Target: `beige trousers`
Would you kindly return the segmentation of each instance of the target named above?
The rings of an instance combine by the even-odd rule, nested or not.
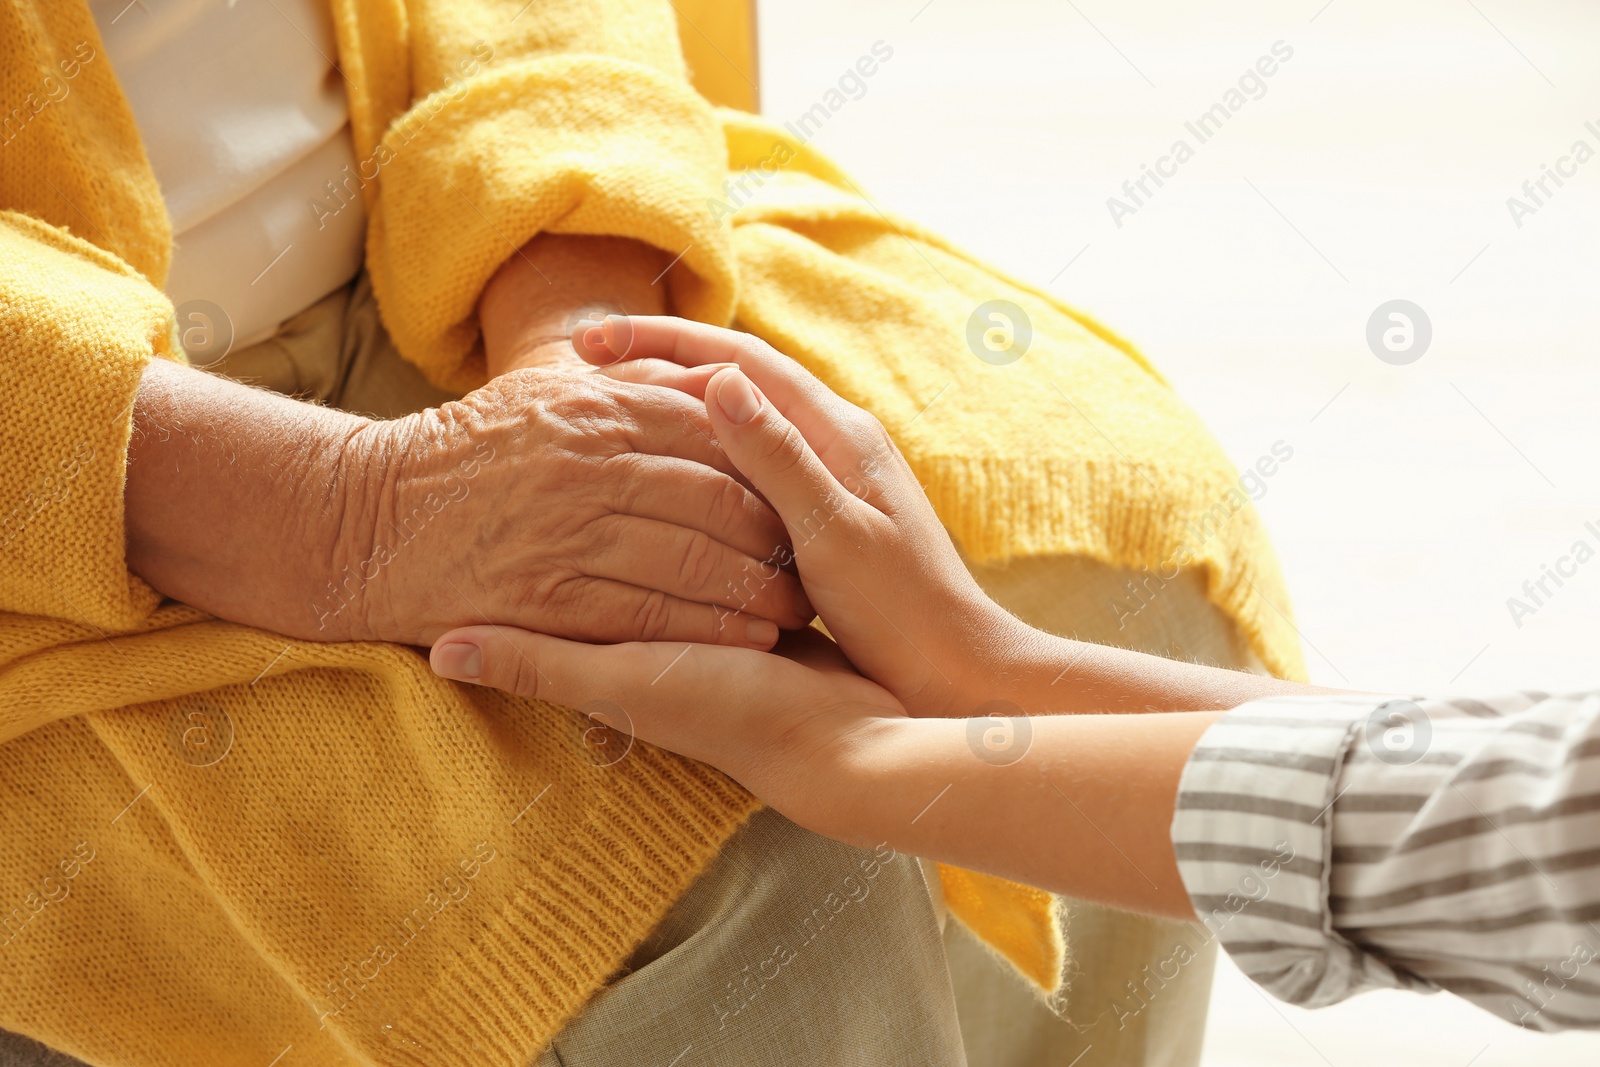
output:
[[[1066,910],[1072,981],[1058,1003],[1046,1004],[958,923],[941,924],[936,900],[914,860],[885,850],[863,851],[820,838],[765,810],[740,831],[618,977],[538,1057],[535,1067],[736,1067],[959,1065],[978,1067],[1184,1067],[1198,1062],[1214,959],[1208,948],[1174,975],[1167,964],[1178,941],[1199,944],[1192,927],[1078,903]],[[1112,603],[1132,603],[1125,573],[1085,560],[1052,557],[972,570],[994,599],[1034,626],[1081,638],[1227,666],[1250,667],[1248,653],[1191,574],[1170,581],[1140,612],[1120,618]],[[259,386],[379,417],[395,417],[449,400],[393,351],[364,277],[292,319],[275,338],[226,357],[211,369]],[[0,1064],[59,1065],[23,1040],[0,1035]]]

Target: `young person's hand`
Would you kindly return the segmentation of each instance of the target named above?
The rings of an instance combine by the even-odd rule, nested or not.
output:
[[[613,317],[573,338],[574,351],[621,382],[672,388],[700,398],[724,456],[771,505],[787,531],[807,596],[864,680],[814,631],[786,635],[779,654],[679,642],[586,645],[503,626],[467,627],[446,633],[435,642],[430,661],[439,675],[580,708],[611,726],[721,768],[797,823],[822,834],[862,845],[885,840],[897,849],[1132,910],[1192,919],[1169,834],[1179,779],[1198,739],[1226,708],[1266,696],[1326,692],[1268,678],[1060,639],[1025,626],[989,601],[967,572],[908,466],[875,418],[831,393],[819,381],[754,337],[671,319]],[[1031,718],[1003,751],[991,748],[992,725],[972,715]],[[758,565],[742,594],[753,596],[785,572]],[[1010,712],[981,707],[994,697],[1008,701]]]
[[[446,633],[431,649],[431,665],[439,675],[574,708],[624,736],[621,740],[605,736],[607,758],[621,758],[634,737],[711,764],[724,771],[795,822],[817,832],[855,841],[874,831],[849,817],[855,806],[846,797],[865,784],[852,767],[880,747],[876,737],[886,723],[906,721],[906,711],[887,691],[857,674],[832,642],[814,628],[785,633],[773,653],[719,645],[649,642],[598,645],[575,642],[512,627],[468,626]]]
[[[1196,741],[1219,712],[1136,715],[1046,715],[1031,719],[1031,741],[1001,761],[979,754],[970,720],[911,717],[887,691],[855,674],[834,645],[814,629],[784,635],[776,654],[732,647],[662,642],[590,645],[509,627],[472,625],[445,634],[433,647],[430,661],[437,674],[577,709],[623,737],[593,727],[584,737],[608,763],[626,758],[635,737],[711,764],[730,775],[792,821],[812,831],[863,847],[885,842],[896,849],[1128,909],[1185,918],[1194,914],[1175,863],[1169,832],[1179,777]],[[1144,657],[1158,672],[1166,661]]]
[[[875,416],[837,396],[807,371],[754,336],[675,318],[612,316],[599,327],[580,328],[572,344],[582,357],[623,381],[678,388],[703,398],[718,443],[749,483],[773,505],[786,527],[805,592],[838,644],[864,674],[883,685],[915,715],[966,716],[987,701],[1020,648],[1043,637],[995,605],[972,579],[905,459]],[[782,572],[769,566],[750,573],[736,597],[753,599]]]

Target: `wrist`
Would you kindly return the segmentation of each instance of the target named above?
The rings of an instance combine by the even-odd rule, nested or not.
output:
[[[1229,710],[1250,701],[1274,696],[1325,693],[1329,691],[1250,672],[1212,666],[1055,636],[1029,628],[1002,656],[991,657],[989,700],[1005,700],[1029,714],[1138,714]]]
[[[539,234],[507,259],[485,287],[478,308],[488,373],[492,377],[520,367],[547,366],[568,360],[582,366],[569,341],[573,328],[584,317],[600,318],[607,314],[658,315],[666,312],[665,288],[658,282],[668,263],[666,255],[654,247],[631,239],[599,236]]]
[[[1031,627],[980,593],[977,602],[960,607],[951,615],[961,623],[950,632],[959,635],[961,642],[950,657],[951,697],[943,714],[947,717],[969,717],[989,702],[1005,701],[1028,709],[1029,695],[1040,674],[1046,674],[1046,682],[1061,670],[1058,662],[1052,671],[1049,666],[1060,659],[1060,647],[1071,643]]]
[[[339,448],[331,492],[336,522],[329,535],[325,571],[317,576],[316,593],[311,605],[312,626],[318,640],[364,640],[408,642],[410,634],[398,624],[402,613],[393,598],[391,565],[397,549],[382,531],[395,529],[405,456],[413,451],[406,444],[424,431],[425,412],[391,420],[370,420],[343,439]]]
[[[806,829],[853,845],[869,846],[885,839],[878,815],[887,812],[888,787],[882,771],[899,763],[905,753],[914,748],[918,734],[940,720],[918,719],[897,715],[877,714],[851,720],[849,728],[797,749],[792,739],[779,748],[760,773],[767,778],[766,787],[753,790],[781,813]]]
[[[348,469],[349,442],[365,434],[369,419],[250,388],[211,374],[158,360],[146,368],[135,406],[123,495],[128,568],[166,596],[223,618],[301,639],[340,640],[349,616],[319,630],[314,606],[335,571],[353,476]]]

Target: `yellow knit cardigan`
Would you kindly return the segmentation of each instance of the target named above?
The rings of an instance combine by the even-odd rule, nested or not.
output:
[[[125,568],[122,493],[132,400],[148,359],[181,359],[164,282],[171,235],[160,192],[83,0],[9,0],[0,7],[0,887],[0,1023],[95,1063],[166,1064],[525,1064],[600,987],[753,809],[752,798],[715,771],[642,745],[599,767],[573,712],[435,679],[417,649],[375,644],[301,645],[166,602]],[[1269,545],[1248,505],[1203,539],[1184,526],[1238,494],[1233,470],[1190,413],[1130,346],[1040,291],[1004,277],[920,229],[878,213],[848,179],[789,132],[709,105],[688,87],[669,4],[650,0],[332,0],[371,222],[366,257],[386,324],[401,351],[439,385],[468,390],[484,377],[473,308],[483,283],[513,249],[540,231],[628,235],[680,256],[668,280],[679,312],[756,331],[884,419],[970,557],[1076,552],[1129,568],[1193,565],[1270,668],[1299,675],[1298,651]],[[1062,959],[1043,895],[981,876],[946,871],[951,908],[1040,985],[1054,984]],[[974,306],[999,297],[1027,307],[1035,334],[1026,358],[1004,368],[973,359],[964,332]],[[196,730],[222,758],[195,758]]]

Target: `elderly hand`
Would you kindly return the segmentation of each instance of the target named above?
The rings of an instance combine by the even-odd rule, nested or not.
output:
[[[501,376],[462,400],[398,420],[370,424],[350,444],[361,476],[352,483],[356,503],[344,525],[342,567],[317,609],[319,631],[352,612],[351,636],[424,644],[462,622],[494,622],[597,642],[644,639],[771,647],[781,628],[803,627],[813,615],[796,578],[766,563],[784,543],[783,528],[771,509],[732,477],[733,467],[713,443],[702,403],[674,390],[614,382],[599,374],[527,368]],[[755,574],[768,577],[753,596],[744,592]]]
[[[546,344],[545,331],[568,328],[567,304],[599,286],[636,305],[660,301],[658,253],[632,241],[540,237],[507,263],[486,292],[480,312],[495,380],[458,402],[389,422],[378,422],[242,386],[218,377],[161,362],[149,366],[136,403],[125,496],[128,566],[162,593],[231,620],[310,640],[381,640],[425,645],[451,627],[490,621],[600,642],[652,638],[771,647],[781,627],[802,627],[813,615],[796,578],[766,561],[785,544],[783,526],[766,504],[744,487],[713,441],[702,403],[675,390],[610,380],[578,360],[569,340]]]
[[[450,627],[491,621],[601,642],[649,638],[771,647],[781,627],[802,627],[813,615],[795,578],[763,562],[784,542],[783,528],[769,507],[731,476],[732,467],[713,444],[702,403],[673,390],[619,383],[588,370],[523,370],[507,374],[458,402],[397,420],[377,422],[248,387],[158,360],[147,367],[135,411],[125,495],[128,566],[160,592],[230,620],[309,640],[380,640],[426,645]],[[743,592],[756,575],[764,576],[758,598]]]

